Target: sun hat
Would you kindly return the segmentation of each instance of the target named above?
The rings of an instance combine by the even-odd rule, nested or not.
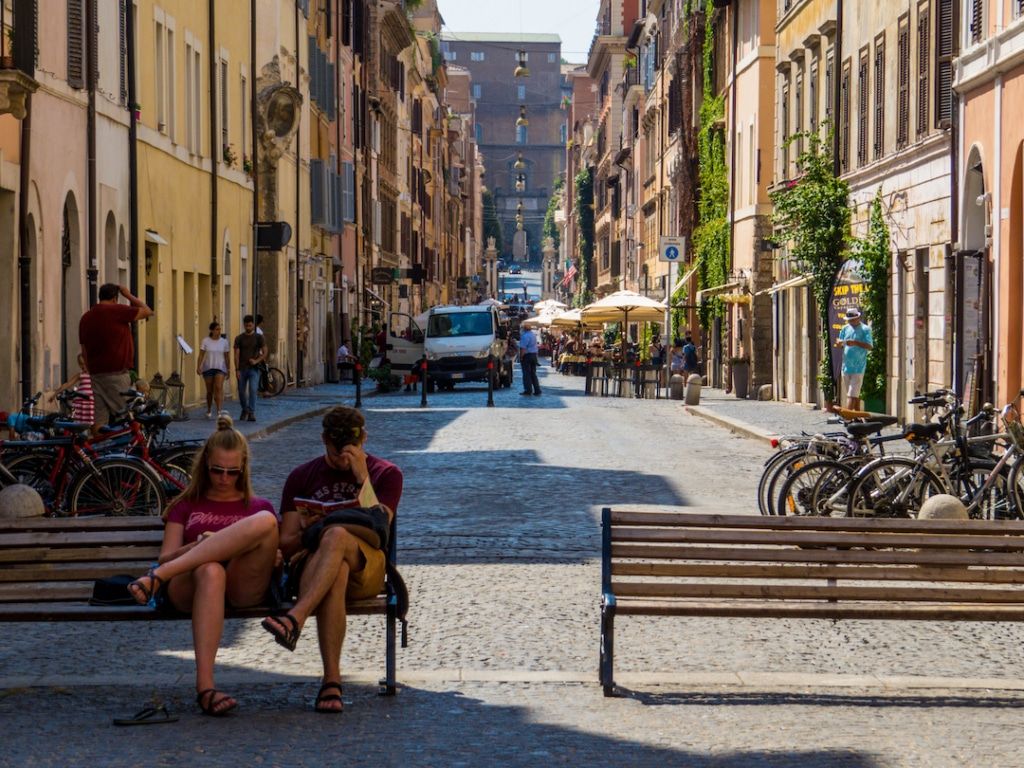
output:
[[[849,308],[845,314],[845,319],[855,319],[860,317],[861,313],[859,309],[853,308]]]

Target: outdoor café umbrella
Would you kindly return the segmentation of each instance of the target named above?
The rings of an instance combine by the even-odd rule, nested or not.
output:
[[[535,311],[542,314],[551,311],[560,311],[568,309],[567,305],[554,299],[547,299],[538,302],[533,305],[534,312]]]
[[[666,309],[665,304],[634,292],[622,290],[611,294],[583,308],[581,314],[582,320],[586,323],[608,323],[619,322],[623,323],[622,340],[622,361],[626,360],[626,327],[631,319],[635,322],[664,322]]]

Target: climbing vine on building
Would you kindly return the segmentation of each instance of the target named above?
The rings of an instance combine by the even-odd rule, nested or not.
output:
[[[578,243],[578,263],[577,291],[573,301],[574,307],[582,307],[592,302],[593,297],[589,284],[593,257],[594,243],[593,168],[588,167],[581,170],[575,177],[575,185],[576,193],[574,205],[579,230]]]
[[[867,234],[862,238],[854,241],[852,249],[854,256],[860,261],[865,288],[861,296],[861,308],[866,321],[871,327],[873,348],[868,354],[867,364],[863,384],[864,398],[880,398],[884,401],[886,389],[888,298],[891,261],[890,233],[883,214],[881,191],[879,191],[870,205]]]
[[[560,246],[560,233],[554,219],[556,211],[560,210],[562,203],[562,195],[564,184],[562,177],[558,177],[555,181],[553,191],[549,201],[543,224],[542,236],[551,238],[556,249]]]
[[[849,233],[848,184],[833,174],[831,130],[825,138],[817,131],[795,134],[786,141],[789,146],[801,140],[804,148],[797,160],[798,177],[770,194],[775,210],[773,218],[780,241],[787,244],[789,261],[796,272],[807,275],[815,299],[821,333],[820,369],[818,379],[825,401],[834,401],[836,388],[831,363],[828,313],[835,278],[846,256]]]
[[[714,24],[706,23],[704,29],[703,66],[704,98],[700,108],[700,127],[698,133],[698,166],[699,183],[698,222],[694,234],[694,256],[699,259],[698,282],[700,289],[721,285],[728,281],[730,232],[728,216],[729,192],[724,133],[721,127],[725,114],[725,100],[722,94],[712,96],[714,89]],[[708,327],[712,318],[723,314],[723,305],[716,296],[700,308],[701,326]]]

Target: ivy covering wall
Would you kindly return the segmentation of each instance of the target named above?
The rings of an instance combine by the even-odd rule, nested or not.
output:
[[[555,181],[552,194],[549,201],[543,224],[542,236],[551,238],[556,249],[560,246],[560,233],[554,219],[556,211],[560,210],[562,202],[562,194],[564,186],[564,181],[562,177],[558,177]]]
[[[724,136],[721,125],[725,115],[724,94],[713,95],[714,24],[704,23],[703,78],[704,96],[700,110],[700,127],[698,133],[699,196],[698,201],[698,223],[694,235],[694,256],[699,259],[698,283],[701,290],[726,283],[729,270],[730,229],[728,217],[729,189]],[[709,326],[712,318],[723,315],[723,303],[715,296],[700,308],[700,322],[705,328]]]
[[[589,278],[592,267],[595,234],[594,225],[593,190],[593,168],[587,167],[578,172],[575,178],[575,186],[576,194],[574,204],[578,225],[578,262],[577,291],[573,301],[574,307],[582,307],[594,301],[589,285]]]

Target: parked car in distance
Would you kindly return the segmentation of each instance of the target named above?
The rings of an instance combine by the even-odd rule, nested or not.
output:
[[[498,273],[506,272],[508,268],[506,262],[502,259],[498,259],[496,263]]]
[[[522,270],[519,264],[512,264],[508,269],[508,274],[513,275],[517,275],[522,274]]]

